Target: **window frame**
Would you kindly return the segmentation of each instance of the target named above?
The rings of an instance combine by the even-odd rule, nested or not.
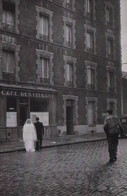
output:
[[[64,46],[66,47],[75,49],[76,47],[76,24],[75,20],[72,19],[68,17],[63,16],[63,20],[64,24],[63,27],[63,33],[64,31],[63,35],[64,41]],[[71,35],[72,39],[72,43],[68,44],[67,41],[66,36],[67,28],[66,27],[70,25],[71,26],[72,36]]]
[[[36,13],[37,11],[36,20],[36,33],[37,31],[36,38],[44,41],[54,42],[53,41],[53,12],[45,8],[36,6]],[[43,16],[45,16],[49,18],[49,33],[48,31],[49,35],[47,36],[40,36],[39,30],[40,18],[41,14]]]

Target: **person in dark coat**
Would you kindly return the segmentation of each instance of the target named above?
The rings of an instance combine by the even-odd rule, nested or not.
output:
[[[110,164],[111,162],[115,162],[117,159],[117,154],[118,138],[119,133],[122,129],[121,124],[119,118],[117,116],[113,115],[113,111],[111,110],[107,110],[107,114],[108,114],[104,121],[104,130],[106,134],[108,142],[108,146],[110,161],[109,159]]]
[[[39,117],[36,117],[36,122],[34,124],[36,129],[37,137],[36,148],[37,152],[39,150],[41,150],[42,145],[42,141],[44,133],[44,127],[42,122],[39,122]]]

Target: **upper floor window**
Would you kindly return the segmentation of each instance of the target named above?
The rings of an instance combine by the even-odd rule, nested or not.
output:
[[[107,41],[107,55],[109,58],[113,58],[114,56],[114,42],[112,38],[108,38]]]
[[[66,0],[66,8],[72,9],[72,0]]]
[[[112,71],[108,71],[108,89],[111,91],[115,90],[114,89],[115,83],[114,77],[115,79],[114,74],[114,72]]]
[[[114,17],[114,12],[112,4],[108,3],[106,5],[106,24],[108,28],[112,28],[113,27]]]
[[[36,49],[37,61],[36,60],[37,66],[37,72],[36,70],[37,76],[37,82],[41,83],[50,84],[48,83],[53,84],[53,70],[52,72],[53,66],[53,53],[47,52],[49,51],[41,50]]]
[[[64,85],[67,86],[76,87],[76,58],[69,56],[63,56],[64,62],[64,81],[65,81]]]
[[[2,19],[3,29],[6,30],[13,32],[15,31],[15,5],[11,3],[3,2],[3,6]]]
[[[64,45],[71,48],[75,48],[76,47],[75,44],[76,39],[75,34],[76,29],[75,28],[75,21],[73,19],[66,17],[63,16],[64,26],[63,25],[64,32],[64,36],[63,34],[64,38]]]
[[[86,39],[87,37],[86,41],[87,49],[88,52],[92,52],[93,54],[94,50],[94,35],[92,31],[87,31]]]
[[[74,75],[73,70],[73,65],[74,64],[68,63],[66,65],[66,81],[67,85],[72,86],[73,86],[73,80],[74,76],[72,75]]]
[[[47,80],[49,77],[49,59],[44,58],[40,57],[39,71],[39,76],[44,79],[46,78]]]
[[[63,6],[68,9],[71,10],[75,11],[75,0],[63,0]]]
[[[72,47],[72,25],[70,24],[66,24],[66,44],[68,47]]]
[[[14,73],[14,52],[10,51],[3,50],[3,72],[10,73]]]
[[[88,17],[93,18],[94,12],[94,4],[93,0],[86,0],[86,12]]]
[[[94,87],[95,83],[95,69],[89,68],[87,70],[87,81],[88,85],[91,85],[91,89],[93,87],[94,89],[95,85]]]
[[[37,14],[36,21],[37,19],[37,27],[36,25],[37,33],[36,38],[39,39],[46,41],[54,42],[53,41],[52,37],[53,35],[53,12],[52,12],[49,10],[42,7],[40,7],[36,6]]]
[[[48,41],[49,39],[49,17],[45,15],[40,14],[39,25],[39,35],[40,39],[42,39]]]
[[[96,87],[96,68],[97,64],[93,62],[87,61],[85,61],[86,69],[86,76],[87,80],[86,83],[86,87],[90,89],[95,89]]]
[[[109,109],[113,110],[113,114],[117,114],[116,113],[117,106],[116,108],[117,104],[117,100],[115,99],[110,98],[108,99],[107,100],[107,109]]]

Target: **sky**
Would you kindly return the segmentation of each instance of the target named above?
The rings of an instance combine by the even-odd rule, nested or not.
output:
[[[121,40],[122,56],[122,71],[126,71],[127,73],[127,0],[121,0]]]

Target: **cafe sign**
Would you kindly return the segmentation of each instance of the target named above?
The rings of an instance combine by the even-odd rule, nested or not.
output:
[[[21,91],[11,90],[2,90],[0,91],[1,95],[8,96],[17,96],[22,97],[37,98],[53,98],[53,94],[41,92],[32,92],[28,91],[30,92],[25,91]]]

